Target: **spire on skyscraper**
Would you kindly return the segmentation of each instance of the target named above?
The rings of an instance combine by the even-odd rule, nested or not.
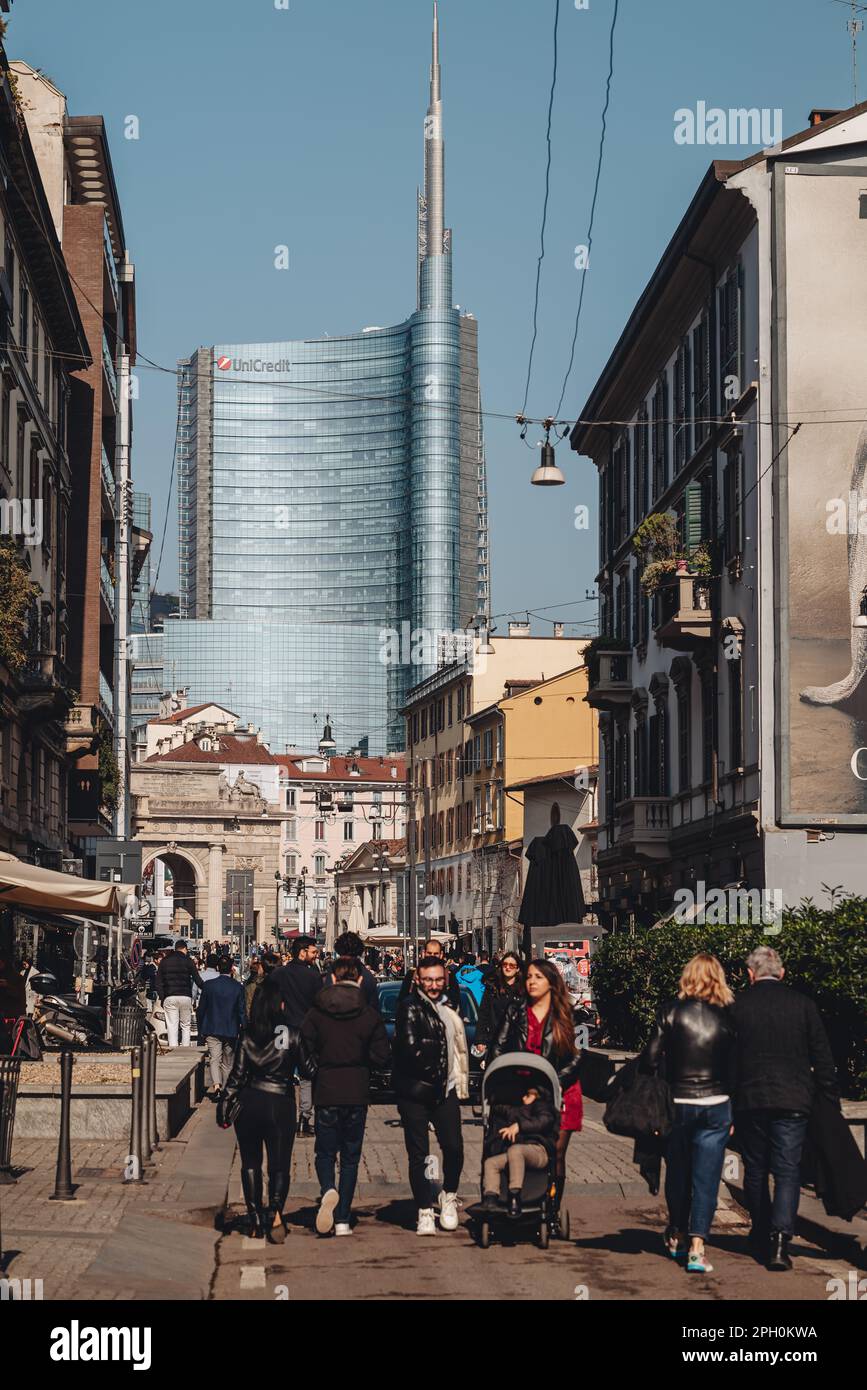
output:
[[[419,307],[423,307],[422,269],[423,263],[433,257],[441,257],[450,251],[450,234],[444,223],[444,145],[442,134],[441,71],[439,57],[439,34],[438,5],[433,1],[432,58],[430,72],[430,98],[424,125],[424,192],[418,194],[418,233]],[[443,284],[442,277],[437,277]]]

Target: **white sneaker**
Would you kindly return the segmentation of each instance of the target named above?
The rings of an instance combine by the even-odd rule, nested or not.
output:
[[[335,1236],[349,1236],[353,1233],[350,1223],[339,1222],[335,1224],[334,1231]]]
[[[339,1195],[336,1189],[330,1188],[322,1196],[315,1220],[315,1227],[318,1234],[323,1235],[330,1233],[334,1226],[334,1219],[333,1214],[339,1200]]]
[[[441,1229],[448,1231],[458,1230],[459,1218],[458,1210],[459,1200],[456,1193],[447,1193],[443,1191],[439,1195],[439,1220]]]
[[[435,1213],[433,1208],[427,1209],[419,1209],[416,1235],[420,1236],[432,1236],[436,1234]]]

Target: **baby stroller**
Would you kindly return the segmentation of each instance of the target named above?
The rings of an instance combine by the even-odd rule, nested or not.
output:
[[[508,1215],[508,1175],[505,1169],[501,1178],[500,1209],[493,1209],[477,1203],[466,1211],[474,1225],[477,1242],[482,1249],[489,1248],[492,1232],[509,1230],[513,1234],[522,1228],[535,1227],[539,1247],[547,1249],[550,1237],[565,1239],[569,1238],[569,1218],[567,1209],[558,1213],[555,1201],[556,1188],[554,1167],[552,1159],[543,1169],[526,1169],[521,1195],[522,1214],[516,1218]],[[518,1105],[529,1086],[548,1096],[558,1114],[562,1104],[561,1086],[555,1069],[548,1061],[532,1053],[512,1052],[500,1056],[485,1069],[481,1085],[481,1099],[484,1130],[483,1159],[501,1121],[492,1114],[492,1107],[500,1105]]]

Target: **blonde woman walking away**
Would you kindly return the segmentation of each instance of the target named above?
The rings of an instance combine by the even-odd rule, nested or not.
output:
[[[638,1067],[642,1071],[666,1076],[674,1104],[675,1122],[667,1141],[665,1194],[670,1219],[664,1242],[671,1258],[686,1259],[688,1273],[711,1273],[704,1248],[715,1214],[727,1140],[732,1126],[731,1095],[734,1081],[735,1033],[732,1008],[733,998],[720,963],[711,953],[699,953],[687,963],[681,976],[678,995],[660,1010]]]

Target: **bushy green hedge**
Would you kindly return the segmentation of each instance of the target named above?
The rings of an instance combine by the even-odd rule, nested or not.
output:
[[[787,982],[814,998],[826,1026],[845,1093],[852,1097],[867,1097],[867,898],[848,897],[824,911],[807,899],[798,909],[785,913],[780,934],[765,934],[760,925],[697,925],[672,922],[631,935],[614,933],[599,943],[592,965],[593,992],[610,1045],[639,1049],[647,1038],[656,1010],[675,994],[682,967],[696,952],[708,950],[719,958],[734,992],[749,985],[744,959],[755,946],[766,944],[779,951],[785,964]]]

